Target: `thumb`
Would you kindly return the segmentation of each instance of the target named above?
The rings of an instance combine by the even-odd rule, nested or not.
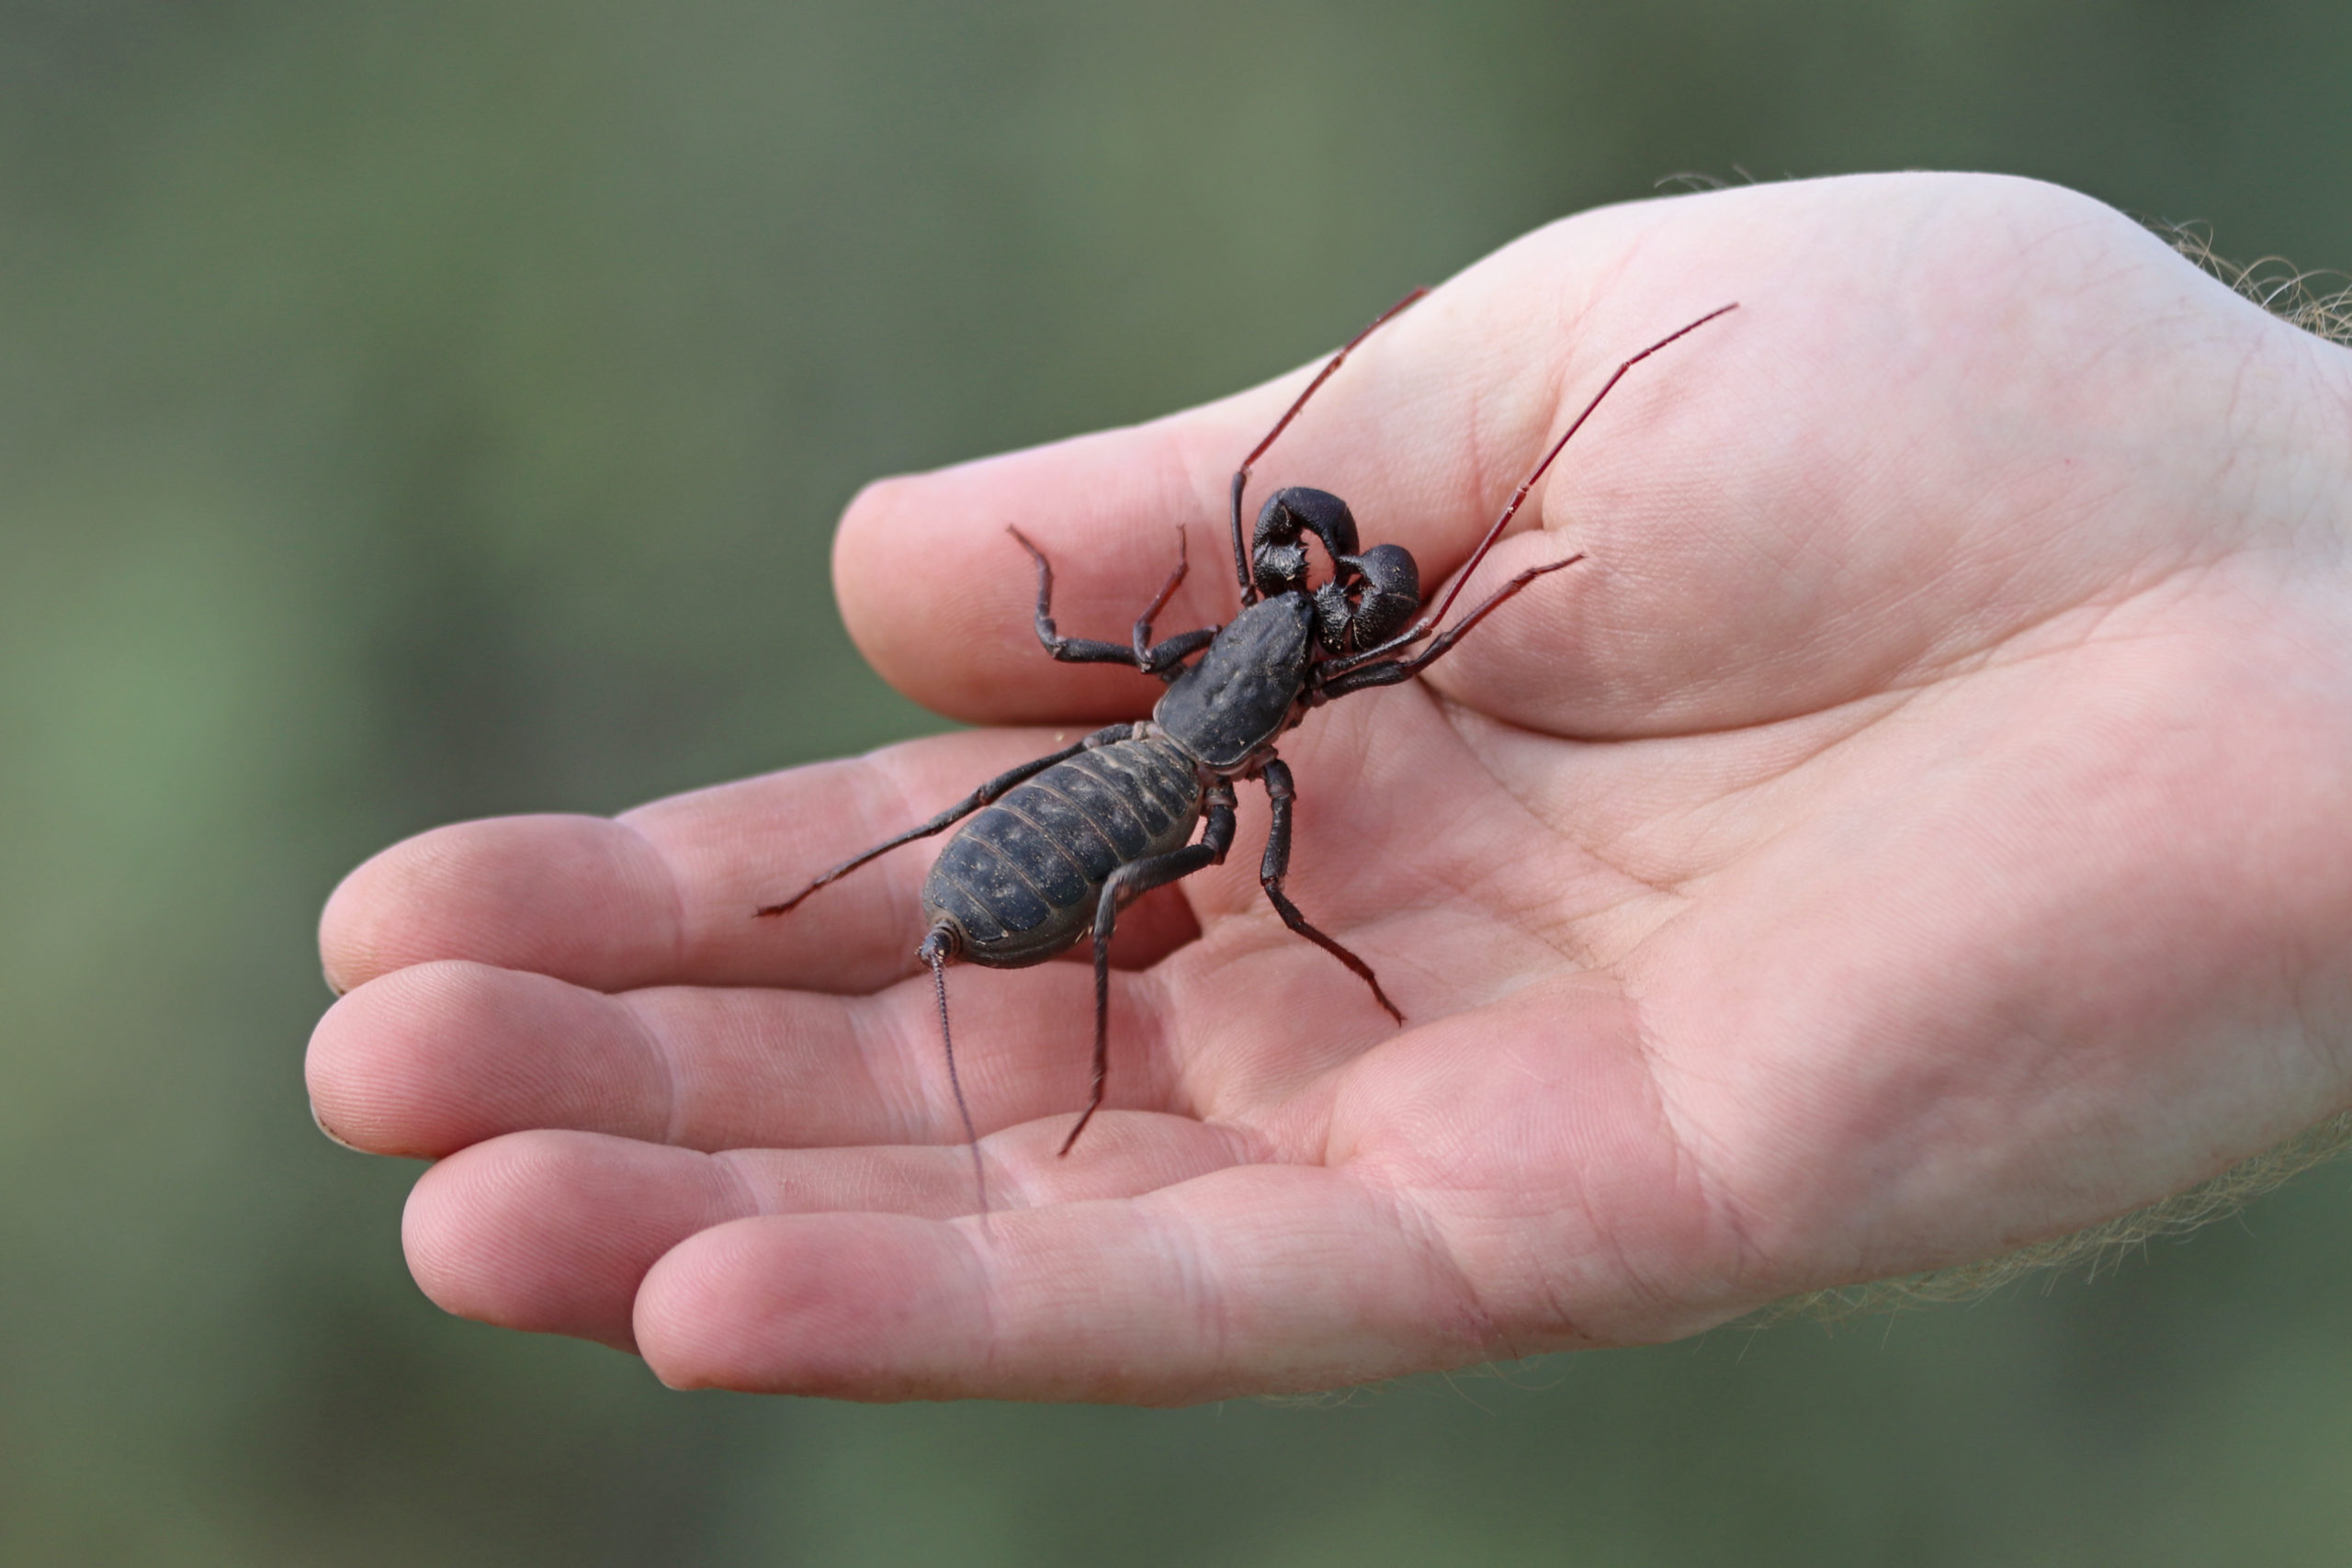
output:
[[[834,548],[836,590],[851,636],[885,678],[923,705],[962,718],[998,722],[1079,722],[1141,716],[1162,687],[1120,666],[1062,664],[1043,656],[1033,630],[1035,566],[1008,527],[1033,540],[1053,566],[1052,615],[1061,635],[1124,643],[1183,554],[1190,570],[1152,626],[1155,639],[1231,619],[1240,594],[1227,511],[1233,473],[1329,363],[1328,355],[1248,391],[1155,421],[868,486],[848,507]],[[1609,373],[1599,344],[1621,359],[1659,334],[1653,323],[1691,321],[1683,287],[1647,287],[1596,310],[1582,295],[1656,214],[1654,205],[1592,213],[1539,231],[1482,261],[1362,340],[1256,464],[1243,503],[1245,523],[1272,490],[1303,483],[1346,498],[1366,544],[1393,543],[1412,551],[1432,590],[1461,567],[1517,487]],[[1559,541],[1531,541],[1498,553],[1494,566],[1514,568],[1560,554]],[[1514,532],[1539,525],[1540,492],[1513,523]],[[1483,570],[1463,608],[1503,580]]]
[[[1009,530],[1032,539],[1053,568],[1051,614],[1061,635],[1121,643],[1182,561],[1184,579],[1153,622],[1154,639],[1229,620],[1238,606],[1239,576],[1230,535],[1231,476],[1329,361],[1327,357],[1248,392],[1138,426],[1107,431],[924,474],[888,479],[868,486],[847,509],[833,553],[837,592],[853,637],[883,675],[921,703],[962,717],[1003,722],[1116,718],[1147,711],[1161,683],[1119,666],[1062,664],[1042,656],[1032,622],[1038,587],[1034,561]],[[1427,345],[1374,340],[1316,392],[1302,429],[1258,466],[1281,477],[1249,486],[1251,509],[1280,484],[1296,482],[1303,464],[1344,465],[1351,449],[1370,446],[1360,422],[1389,423],[1388,409],[1410,398],[1414,371],[1403,351]]]

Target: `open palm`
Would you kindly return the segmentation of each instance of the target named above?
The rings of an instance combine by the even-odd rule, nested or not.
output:
[[[2187,1186],[2351,1101],[2352,613],[2345,590],[2352,356],[2269,321],[2112,211],[2048,186],[1978,176],[1891,176],[1741,190],[1594,212],[1531,235],[1462,275],[1366,344],[1263,462],[1261,478],[1344,494],[1366,533],[1447,571],[1620,358],[1719,303],[1744,308],[1637,368],[1577,438],[1472,587],[1579,549],[1590,558],[1511,600],[1420,682],[1348,697],[1283,739],[1301,798],[1290,889],[1308,918],[1371,961],[1408,1019],[1400,1031],[1340,964],[1284,930],[1256,886],[1264,799],[1247,784],[1235,854],[1130,912],[1113,991],[1110,1105],[1067,1159],[1054,1153],[1085,1099],[1092,991],[1083,964],[950,972],[959,1051],[997,1212],[979,1217],[916,944],[925,847],[901,850],[770,922],[750,911],[1093,723],[1142,714],[1159,687],[1130,672],[1051,663],[1028,635],[1029,561],[1003,529],[1015,522],[1055,558],[1063,629],[1114,637],[1158,588],[1182,525],[1197,564],[1162,630],[1230,619],[1236,589],[1216,560],[1225,477],[1306,374],[1168,420],[870,489],[845,520],[835,566],[851,628],[888,677],[943,711],[1002,724],[592,818],[522,818],[443,829],[385,852],[337,891],[322,937],[340,999],[313,1040],[310,1079],[322,1125],[364,1149],[439,1157],[412,1200],[406,1239],[419,1281],[453,1312],[635,1347],[669,1382],[886,1398],[963,1395],[1182,1401],[1684,1334],[1794,1291],[1956,1262],[2076,1228]]]

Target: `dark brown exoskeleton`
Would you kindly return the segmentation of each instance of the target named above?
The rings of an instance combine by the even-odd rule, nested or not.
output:
[[[1579,554],[1519,572],[1453,626],[1431,637],[1469,579],[1561,449],[1633,366],[1736,305],[1713,310],[1623,361],[1519,487],[1433,612],[1423,616],[1415,559],[1394,544],[1360,548],[1356,522],[1340,497],[1310,488],[1283,488],[1265,502],[1245,550],[1241,501],[1251,468],[1322,385],[1371,333],[1422,296],[1417,289],[1340,347],[1232,477],[1229,527],[1243,609],[1232,622],[1153,642],[1151,625],[1187,573],[1180,529],[1178,563],[1124,644],[1061,637],[1050,615],[1052,570],[1045,556],[1017,527],[1009,531],[1036,563],[1035,635],[1055,660],[1125,664],[1169,682],[1149,720],[1114,726],[996,777],[931,819],[831,869],[788,899],[756,911],[773,917],[880,854],[979,813],[941,852],[922,890],[928,932],[916,953],[933,971],[951,1084],[978,1168],[976,1135],[956,1078],[943,968],[951,959],[1011,969],[1043,962],[1071,947],[1091,927],[1096,997],[1091,1100],[1059,1149],[1066,1156],[1103,1100],[1107,1055],[1108,951],[1118,910],[1138,896],[1224,860],[1235,838],[1235,781],[1262,781],[1272,809],[1261,886],[1288,928],[1324,949],[1363,979],[1392,1019],[1404,1020],[1365,961],[1305,919],[1283,889],[1290,855],[1294,782],[1273,742],[1313,707],[1361,690],[1405,682],[1442,655],[1486,615],[1537,578],[1585,558]],[[1314,536],[1332,562],[1332,576],[1310,591],[1306,536]]]

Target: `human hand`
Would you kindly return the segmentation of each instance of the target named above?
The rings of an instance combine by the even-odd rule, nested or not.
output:
[[[322,1124],[362,1149],[436,1158],[409,1203],[405,1242],[420,1284],[453,1313],[635,1348],[667,1382],[876,1398],[975,1395],[1175,1403],[1687,1334],[1793,1292],[1951,1264],[2064,1233],[2178,1190],[2351,1102],[2352,625],[2346,589],[2352,356],[2266,318],[2112,210],[2052,187],[1984,176],[1898,175],[1741,189],[1597,211],[1551,226],[1472,267],[1370,341],[1261,464],[1258,487],[1313,483],[1348,498],[1369,542],[1405,543],[1432,580],[1458,566],[1502,500],[1620,358],[1720,302],[1744,308],[1638,368],[1577,437],[1472,588],[1578,549],[1589,562],[1536,581],[1420,681],[1324,708],[1283,742],[1301,794],[1290,891],[1310,919],[1368,958],[1408,1019],[1399,1031],[1354,976],[1279,923],[1254,880],[1264,807],[1250,787],[1233,857],[1133,910],[1146,967],[1114,976],[1109,1107],[1067,1159],[1054,1154],[1084,1099],[1092,1004],[1083,964],[950,972],[960,1057],[998,1212],[979,1219],[916,944],[922,849],[899,852],[772,922],[750,912],[1055,740],[1148,708],[1156,682],[1046,660],[1029,633],[1030,561],[1003,532],[1015,521],[1055,559],[1062,628],[1114,637],[1160,584],[1181,524],[1195,561],[1162,632],[1230,618],[1222,522],[1226,477],[1310,372],[1158,423],[872,487],[844,519],[835,572],[852,632],[893,682],[938,709],[999,725],[593,818],[525,818],[447,827],[384,852],[336,891],[322,935],[338,1000],[313,1038],[309,1077]]]

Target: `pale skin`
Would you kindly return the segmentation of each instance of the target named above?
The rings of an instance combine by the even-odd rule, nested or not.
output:
[[[1460,275],[1367,343],[1261,464],[1250,502],[1285,482],[1329,488],[1440,583],[1618,360],[1721,303],[1742,306],[1637,368],[1571,446],[1472,587],[1580,549],[1589,560],[1534,582],[1420,681],[1322,708],[1283,742],[1301,796],[1290,890],[1308,917],[1368,959],[1408,1017],[1400,1030],[1332,958],[1283,930],[1256,886],[1264,795],[1249,784],[1234,855],[1135,909],[1113,997],[1110,1106],[1066,1159],[1054,1154],[1085,1097],[1091,983],[1082,964],[949,972],[959,1053],[996,1212],[980,1218],[917,946],[926,845],[898,852],[772,921],[751,912],[1066,735],[1146,711],[1158,685],[1128,671],[1054,664],[1030,635],[1031,562],[1004,531],[1015,522],[1055,560],[1062,629],[1122,639],[1187,528],[1194,571],[1159,622],[1164,635],[1234,614],[1221,516],[1227,476],[1312,370],[1157,422],[868,488],[842,521],[834,570],[849,628],[888,679],[937,710],[991,726],[660,801],[613,820],[548,815],[448,826],[383,852],[336,890],[322,929],[336,1002],[312,1039],[308,1075],[321,1124],[360,1149],[435,1159],[409,1201],[403,1237],[419,1284],[451,1313],[632,1348],[667,1382],[878,1399],[976,1396],[1176,1404],[1687,1335],[1794,1292],[1962,1262],[2080,1228],[2192,1185],[2352,1101],[2352,355],[2267,318],[2113,210],[2048,186],[1983,176],[1894,175],[1741,189],[1591,212],[1532,234]]]

